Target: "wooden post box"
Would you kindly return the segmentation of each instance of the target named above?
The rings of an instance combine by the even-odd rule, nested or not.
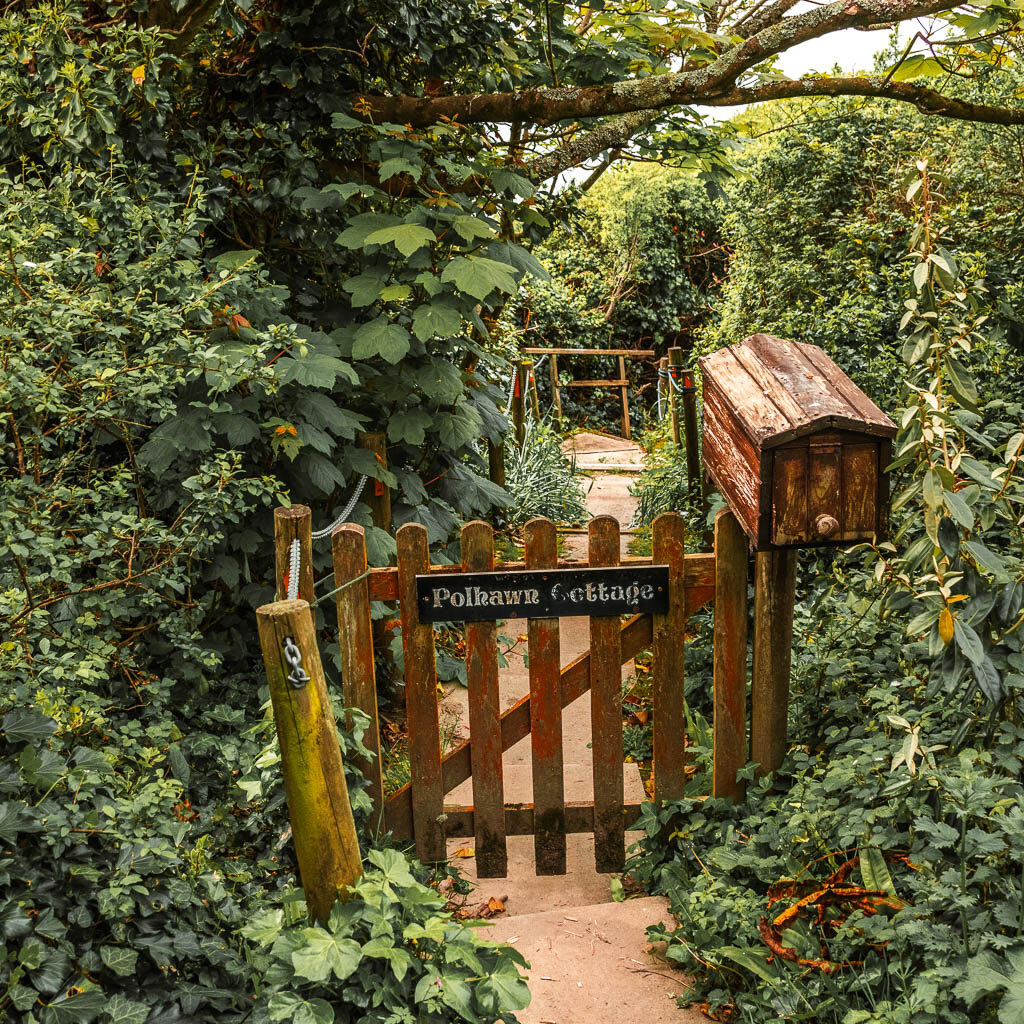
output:
[[[849,543],[885,539],[889,493],[885,468],[891,460],[891,442],[897,428],[820,348],[758,333],[737,344],[700,359],[703,381],[703,458],[708,471],[751,540],[755,550]]]

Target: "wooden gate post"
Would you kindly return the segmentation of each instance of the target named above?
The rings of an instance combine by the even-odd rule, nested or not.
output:
[[[667,367],[670,377],[668,384],[668,392],[674,445],[678,448],[681,443],[678,394],[676,389],[674,369],[682,366],[682,349],[678,347],[673,347],[668,350]]]
[[[382,481],[372,478],[368,482],[372,493],[363,495],[363,499],[370,508],[372,523],[376,527],[390,533],[391,527],[391,500],[390,489]],[[386,434],[382,432],[367,432],[358,434],[357,442],[360,447],[372,452],[383,469],[387,469],[387,445]]]
[[[296,504],[289,507],[277,507],[274,514],[275,552],[275,596],[278,601],[287,599],[292,542],[297,538],[300,543],[300,565],[298,589],[298,598],[312,605],[314,601],[314,581],[312,559],[311,513],[309,506]]]
[[[346,898],[348,888],[361,876],[361,857],[347,789],[335,721],[326,687],[309,604],[302,600],[266,604],[257,610],[258,629],[280,747],[283,776],[300,876],[311,920],[325,923],[336,900]],[[300,686],[288,680],[296,674],[285,658],[285,640],[290,637],[301,656],[301,666],[309,680]]]
[[[539,423],[541,417],[540,412],[539,395],[538,388],[534,371],[534,363],[531,361],[527,361],[528,370],[527,375],[529,398],[531,410],[532,410],[535,423]]]
[[[702,494],[701,486],[702,480],[701,474],[696,397],[696,387],[693,370],[685,367],[681,374],[683,380],[682,387],[687,463],[688,491],[693,495]]]
[[[336,603],[343,689],[346,707],[360,709],[371,720],[362,742],[373,756],[359,761],[357,765],[369,782],[368,793],[372,806],[368,830],[374,836],[382,830],[384,804],[374,657],[374,647],[368,579],[364,578],[367,572],[367,563],[364,528],[358,524],[346,523],[338,527],[332,535],[332,541]]]
[[[514,435],[517,444],[521,449],[525,441],[525,414],[530,370],[532,362],[525,360],[520,360],[516,367],[516,384],[513,390],[512,407],[512,415]]]
[[[773,773],[781,767],[787,748],[787,727],[797,555],[796,549],[759,551],[756,556],[752,704],[751,760],[759,763],[758,776]]]
[[[629,441],[631,438],[631,429],[629,409],[629,399],[628,395],[629,387],[628,383],[622,383],[621,388],[622,420],[623,426],[623,437]],[[627,382],[625,362],[624,356],[620,355],[617,357],[619,376],[620,381]]]
[[[715,516],[715,559],[716,587],[714,620],[713,667],[714,709],[713,722],[713,796],[742,800],[745,790],[744,782],[737,779],[737,772],[746,764],[747,562],[747,539],[738,521],[731,511],[723,509]]]

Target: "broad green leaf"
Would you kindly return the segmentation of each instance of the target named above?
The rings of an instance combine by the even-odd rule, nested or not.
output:
[[[350,294],[351,305],[356,308],[360,308],[371,305],[381,297],[381,293],[385,286],[386,277],[385,273],[364,272],[343,282],[343,290]]]
[[[133,949],[106,945],[100,947],[100,954],[104,964],[116,974],[120,976],[130,976],[134,973],[139,953]]]
[[[278,380],[283,383],[294,382],[303,386],[327,389],[333,389],[339,376],[344,377],[351,384],[359,384],[359,376],[351,365],[335,356],[307,349],[305,354],[294,350],[275,364]]]
[[[378,356],[393,364],[398,362],[408,353],[410,345],[409,333],[405,328],[390,321],[387,316],[381,315],[374,320],[361,326],[356,333],[352,350],[352,359],[366,359]]]
[[[985,656],[980,662],[972,662],[972,670],[982,692],[990,703],[994,705],[999,703],[1003,695],[1003,689],[1001,677],[989,657]]]
[[[413,886],[417,884],[408,867],[408,862],[399,851],[388,849],[371,849],[367,856],[369,861],[382,871],[384,881],[400,887]]]
[[[947,354],[945,358],[945,366],[951,390],[961,405],[972,411],[976,411],[978,400],[978,392],[972,376],[965,366],[953,354]]]
[[[115,993],[110,998],[105,1008],[110,1017],[110,1024],[145,1024],[151,1008],[145,1003],[130,999],[121,993]]]
[[[47,1024],[88,1024],[107,1008],[108,999],[105,993],[99,989],[92,990],[77,993],[69,998],[62,996],[47,1005],[46,1018]]]
[[[333,1024],[336,1018],[333,1009],[327,1001],[317,998],[308,1001],[293,992],[285,990],[274,993],[270,998],[268,1005],[268,1016],[271,1021],[287,1021],[291,1024]]]
[[[419,181],[423,171],[421,163],[414,163],[404,157],[391,157],[381,162],[378,168],[378,178],[382,182],[400,174],[409,174],[415,181]]]
[[[441,282],[453,285],[460,291],[482,301],[496,289],[508,293],[515,292],[517,285],[511,269],[505,264],[480,256],[457,256],[448,263],[441,275]]]
[[[924,77],[932,77],[950,73],[940,61],[932,57],[914,55],[903,60],[892,73],[892,80],[898,82],[909,81]]]
[[[425,410],[417,408],[412,408],[392,414],[388,421],[387,432],[389,440],[409,443],[416,446],[422,445],[425,439],[425,431],[430,427],[433,418],[431,414]]]
[[[963,541],[963,549],[974,558],[978,565],[997,576],[1006,572],[1006,563],[1003,557],[992,551],[980,541],[972,540]]]
[[[952,520],[944,516],[940,520],[938,526],[938,535],[939,545],[944,555],[951,560],[957,557],[960,547],[960,534]]]
[[[393,215],[374,213],[363,213],[350,218],[344,231],[337,237],[336,242],[346,248],[355,249],[362,248],[366,241],[367,237],[377,231],[403,223],[402,219]]]
[[[938,474],[935,469],[929,469],[925,474],[923,480],[923,497],[928,506],[933,509],[938,509],[942,502],[942,490],[941,481]]]
[[[431,229],[419,224],[402,223],[374,231],[365,238],[365,245],[375,244],[380,245],[391,243],[407,258],[419,249],[432,244],[436,241],[436,236]]]
[[[462,332],[462,318],[458,310],[444,302],[435,301],[418,306],[413,315],[412,329],[414,334],[423,342],[434,336],[444,338],[454,337]]]
[[[280,933],[283,926],[284,915],[280,908],[263,912],[257,915],[245,925],[241,929],[243,935],[252,941],[262,945],[269,945],[273,943]]]
[[[731,946],[718,947],[716,952],[739,965],[767,982],[775,982],[776,976],[768,969],[764,955],[760,950]]]
[[[333,976],[340,980],[347,978],[358,968],[361,958],[361,946],[352,938],[340,938],[319,927],[311,927],[302,930],[303,945],[292,953],[291,959],[296,975],[309,981],[322,982]]]
[[[969,476],[979,484],[987,489],[997,491],[1001,488],[999,484],[993,479],[989,470],[984,464],[975,459],[966,456],[961,459],[960,468]]]
[[[529,1005],[531,997],[528,987],[514,963],[509,959],[503,959],[496,970],[478,984],[477,992],[478,1000],[485,1011],[496,1013],[508,1007],[514,1011],[524,1009]]]
[[[6,713],[0,721],[0,729],[9,743],[27,742],[36,744],[50,736],[57,728],[56,721],[35,708],[19,708]]]
[[[402,284],[393,284],[383,289],[380,295],[381,300],[386,302],[391,301],[403,301],[411,296],[412,290],[410,286]]]
[[[488,238],[494,235],[494,229],[477,217],[466,215],[454,217],[453,224],[456,231],[467,243],[471,243],[480,238]]]
[[[859,852],[859,862],[864,888],[883,891],[894,897],[896,896],[895,888],[882,851],[875,847],[864,847]]]
[[[957,618],[954,623],[954,637],[959,648],[972,664],[980,664],[986,657],[981,639],[972,627],[961,619]]]
[[[448,974],[441,976],[441,999],[443,1003],[455,1010],[459,1017],[469,1021],[477,1020],[477,1016],[474,1010],[472,989],[464,979]]]
[[[942,496],[943,502],[953,518],[960,526],[968,530],[974,527],[974,516],[969,506],[958,493],[943,489]]]

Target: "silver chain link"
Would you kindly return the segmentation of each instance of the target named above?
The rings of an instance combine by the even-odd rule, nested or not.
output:
[[[310,679],[303,667],[301,651],[290,636],[284,639],[283,646],[284,657],[291,671],[287,677],[288,682],[297,690],[304,688]]]

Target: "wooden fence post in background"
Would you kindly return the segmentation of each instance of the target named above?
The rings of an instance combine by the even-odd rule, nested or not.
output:
[[[562,427],[562,419],[563,415],[562,410],[560,387],[558,372],[557,354],[551,353],[549,356],[549,370],[553,399],[555,421],[556,429],[561,431]]]
[[[507,850],[505,826],[497,637],[497,624],[494,620],[465,623],[465,639],[472,776],[474,836],[478,877],[505,877],[507,873]],[[464,572],[489,572],[494,570],[493,530],[486,522],[474,521],[463,525],[461,532],[462,568]]]
[[[621,640],[620,615],[592,616],[590,620],[590,667],[594,800],[594,827],[596,868],[598,872],[621,871],[624,863],[624,801],[621,665]],[[620,534],[618,522],[610,516],[604,515],[591,519],[588,526],[589,563],[591,567],[618,566],[620,559]]]
[[[258,629],[280,747],[282,769],[300,877],[312,921],[326,922],[335,900],[346,897],[347,888],[361,875],[361,856],[346,785],[335,721],[326,687],[309,604],[300,599],[264,605],[257,610]],[[285,659],[284,639],[291,638],[301,655],[301,666],[309,680],[295,687],[288,678],[294,671]]]
[[[391,529],[391,499],[390,490],[384,482],[370,477],[368,481],[369,491],[364,491],[362,498],[370,508],[373,526],[390,533]],[[381,468],[388,469],[386,433],[380,432],[358,433],[357,442],[359,446],[374,453]]]
[[[759,763],[758,775],[772,774],[781,767],[787,748],[787,728],[797,556],[796,548],[757,552],[755,571],[754,641],[753,660],[751,760]]]
[[[566,869],[562,710],[560,671],[560,633],[558,617],[528,619],[528,638],[535,859],[537,875],[563,875]],[[527,570],[556,569],[558,560],[556,527],[550,520],[538,516],[525,523],[524,557]]]
[[[300,567],[298,589],[298,598],[312,605],[314,601],[314,581],[312,559],[311,512],[308,506],[296,504],[287,508],[281,507],[276,508],[274,514],[275,554],[275,596],[278,601],[287,599],[290,554],[293,541],[297,538],[300,543]]]
[[[679,374],[682,378],[682,390],[687,461],[688,490],[692,494],[703,494],[701,473],[695,378],[692,369],[684,368]]]
[[[746,733],[747,597],[747,542],[745,534],[731,511],[723,509],[716,515],[714,544],[716,583],[714,622],[713,669],[714,711],[713,716],[713,769],[712,792],[714,796],[742,800],[745,790],[744,782],[737,779],[737,773],[746,763],[747,744]]]
[[[368,826],[371,836],[380,833],[383,825],[383,791],[373,642],[368,579],[362,577],[367,573],[367,564],[364,529],[359,524],[347,523],[337,527],[332,536],[334,586],[340,588],[335,597],[338,624],[342,682],[346,707],[360,709],[371,720],[363,740],[373,759],[361,759],[357,765],[369,782],[368,793],[373,806]]]
[[[414,832],[417,856],[424,862],[444,861],[446,857],[445,837],[442,823],[444,796],[441,761],[434,634],[432,625],[419,621],[416,577],[429,575],[430,568],[427,528],[417,523],[407,523],[397,531],[398,573],[399,595],[405,670],[405,690]]]
[[[628,396],[629,388],[624,356],[620,355],[617,357],[619,376],[619,380],[625,382],[621,386],[622,420],[623,426],[623,437],[629,441],[631,438],[631,429],[629,409],[629,400]]]
[[[488,438],[487,443],[488,465],[488,475],[491,482],[504,489],[506,481],[505,462],[505,443],[503,438],[496,442]],[[498,517],[504,519],[504,509],[494,508],[491,514],[492,519],[496,522]]]
[[[666,614],[653,615],[652,634],[652,696],[655,710],[653,729],[655,800],[658,804],[683,797],[685,788],[686,721],[685,716],[685,637],[687,617],[687,598],[685,584],[685,545],[684,520],[677,511],[658,515],[652,526],[652,552],[654,564],[669,566],[669,608]]]
[[[670,376],[667,384],[674,445],[679,448],[681,442],[678,394],[676,388],[677,383],[674,370],[682,365],[682,349],[678,347],[673,347],[668,350],[667,360],[664,364]]]
[[[521,449],[525,440],[525,414],[531,362],[527,360],[520,360],[516,368],[517,377],[512,400],[512,414],[514,435],[517,444]]]

